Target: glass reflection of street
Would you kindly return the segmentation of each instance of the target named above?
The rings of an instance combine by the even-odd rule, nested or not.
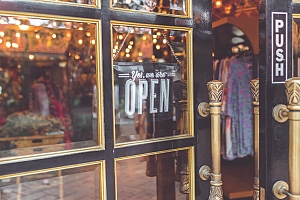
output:
[[[180,151],[140,157],[128,159],[119,160],[116,162],[117,188],[117,199],[120,200],[134,199],[145,200],[185,200],[189,199],[189,176],[187,163],[182,161],[187,160],[187,151]]]

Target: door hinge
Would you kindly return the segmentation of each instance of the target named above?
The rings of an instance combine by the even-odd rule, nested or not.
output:
[[[260,200],[265,200],[265,189],[262,187],[260,187],[260,193],[259,197],[260,195]]]

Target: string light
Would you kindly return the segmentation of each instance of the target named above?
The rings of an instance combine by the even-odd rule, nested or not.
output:
[[[9,48],[11,47],[11,42],[7,41],[6,43],[6,47]]]
[[[81,39],[79,39],[78,42],[80,45],[83,44],[83,40]]]
[[[17,48],[20,46],[16,43],[12,43],[12,47]]]
[[[32,54],[30,54],[29,57],[30,60],[33,60],[34,59],[34,55]]]
[[[222,1],[221,0],[217,0],[215,3],[216,7],[218,8],[222,6]]]
[[[29,29],[29,26],[24,24],[20,24],[22,25],[19,25],[19,29],[25,31]]]

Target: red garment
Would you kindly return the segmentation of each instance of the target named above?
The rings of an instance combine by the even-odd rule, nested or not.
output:
[[[45,78],[40,78],[37,83],[41,83],[45,85],[49,100],[49,103],[50,115],[61,119],[62,120],[62,124],[64,127],[65,139],[65,143],[69,143],[71,142],[71,138],[74,134],[73,129],[72,122],[66,101],[63,94],[62,90],[55,84],[51,81],[43,79]]]
[[[6,122],[6,118],[4,118],[1,114],[0,117],[0,126],[4,126],[5,125],[7,121]]]

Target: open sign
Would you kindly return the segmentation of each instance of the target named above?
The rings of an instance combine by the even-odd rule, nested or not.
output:
[[[125,114],[129,116],[136,114],[134,113],[141,114],[145,112],[152,114],[159,113],[165,113],[172,112],[172,105],[171,105],[174,100],[174,92],[173,85],[174,81],[181,81],[181,70],[180,66],[176,63],[120,63],[120,62],[116,65],[114,65],[115,75],[115,83],[118,87],[118,97],[122,105],[122,110],[124,109]]]

